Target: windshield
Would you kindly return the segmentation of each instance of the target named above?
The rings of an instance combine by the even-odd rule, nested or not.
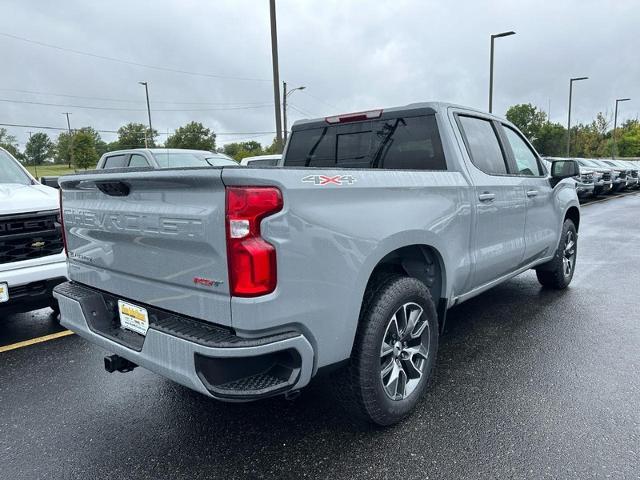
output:
[[[200,154],[189,152],[152,152],[157,161],[160,168],[188,167],[207,166],[209,165],[204,154]]]
[[[235,161],[229,158],[221,156],[213,156],[209,157],[206,157],[206,161],[213,167],[232,166],[238,166],[239,164]]]
[[[31,180],[13,158],[2,150],[0,150],[0,184],[14,184],[31,185],[32,181]]]

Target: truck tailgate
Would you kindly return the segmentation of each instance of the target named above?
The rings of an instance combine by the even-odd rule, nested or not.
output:
[[[63,214],[69,257],[69,275],[72,280],[106,291],[130,300],[224,325],[231,325],[226,250],[225,215],[225,190],[221,178],[221,168],[171,170],[100,172],[61,178]]]

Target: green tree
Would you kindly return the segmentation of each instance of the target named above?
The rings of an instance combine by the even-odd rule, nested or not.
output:
[[[55,143],[54,152],[54,161],[57,163],[66,163],[70,166],[72,161],[71,156],[71,143],[72,135],[68,132],[61,132],[58,136]]]
[[[42,164],[53,152],[54,144],[46,133],[39,132],[32,135],[28,141],[25,148],[25,156],[29,164],[36,165]]]
[[[532,143],[536,150],[541,154],[547,156],[562,156],[566,151],[566,128],[558,123],[545,123],[540,128],[537,134],[537,138],[534,139]]]
[[[222,152],[230,156],[238,161],[242,159],[247,157],[261,155],[265,153],[260,143],[256,141],[248,141],[246,142],[235,142],[227,144],[223,147]]]
[[[143,123],[130,123],[123,126],[118,129],[118,148],[126,149],[127,148],[145,148],[145,133],[146,133],[149,147],[155,147],[155,143],[154,138],[158,135],[156,130],[153,130],[153,135],[151,135],[148,128]]]
[[[86,169],[95,166],[99,158],[95,146],[95,138],[90,131],[80,131],[74,132],[72,146],[72,157],[76,168]]]
[[[281,150],[280,145],[276,138],[274,138],[272,142],[268,147],[264,148],[264,154],[277,154],[282,153],[282,148]]]
[[[532,142],[538,137],[541,127],[546,123],[546,115],[543,111],[539,111],[536,107],[529,103],[527,104],[520,104],[512,106],[506,111],[506,118],[512,123],[517,126],[520,131]]]
[[[94,128],[88,126],[86,127],[82,127],[77,131],[85,132],[91,135],[93,139],[95,149],[99,157],[107,151],[107,143],[103,141],[100,135]]]
[[[168,137],[164,147],[171,148],[177,148],[215,151],[215,146],[216,134],[210,129],[204,127],[202,123],[193,121],[176,130],[174,134]]]
[[[76,163],[72,157],[72,146],[74,143],[78,133],[82,132],[90,135],[93,140],[95,150],[99,157],[107,151],[107,145],[101,138],[98,132],[91,127],[83,127],[71,133],[61,132],[58,136],[54,150],[54,158],[57,163],[67,163],[70,167],[72,162]]]
[[[640,122],[637,120],[629,120],[616,130],[617,155],[621,157],[640,157]]]
[[[6,128],[0,128],[0,146],[6,150],[17,159],[20,159],[21,155],[18,149],[18,145],[17,140],[15,136],[9,134]]]

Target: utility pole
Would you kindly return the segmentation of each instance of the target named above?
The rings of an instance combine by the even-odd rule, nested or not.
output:
[[[566,153],[567,158],[570,158],[570,148],[571,142],[570,144],[571,130],[570,132],[571,124],[571,118],[572,96],[572,86],[574,81],[578,81],[587,80],[589,77],[577,77],[575,78],[571,78],[570,80],[569,99],[568,112],[567,135],[567,155]]]
[[[62,114],[66,116],[69,138],[69,146],[68,167],[71,168],[73,150],[72,146],[73,142],[73,137],[70,125],[69,115],[73,114],[70,112],[63,112]]]
[[[35,174],[36,180],[38,177],[37,168],[37,164],[34,157],[34,162],[33,162]],[[29,135],[29,139],[31,140],[33,131],[29,131],[27,132]]]
[[[513,35],[516,33],[513,31],[509,31],[496,34],[492,34],[491,37],[490,60],[490,71],[489,94],[489,113],[492,113],[493,89],[493,81],[494,59],[494,39]]]
[[[139,84],[144,86],[145,87],[146,99],[148,115],[149,131],[150,136],[151,134],[152,140],[152,144],[153,142],[153,134],[151,118],[150,107],[148,88],[148,82],[138,82]],[[147,135],[145,131],[145,148],[149,148],[148,145]]]
[[[617,137],[616,132],[617,126],[618,106],[619,102],[622,102],[632,100],[629,98],[624,98],[620,99],[616,99],[615,104],[614,124],[613,133],[612,157],[612,159],[615,159],[615,155],[617,154]]]
[[[270,0],[270,19],[271,37],[272,57],[273,79],[274,99],[276,128],[276,140],[279,152],[282,152],[283,143],[281,117],[280,84],[279,78],[278,55],[277,37],[276,14],[276,9],[275,0]]]
[[[288,137],[287,116],[287,100],[288,96],[297,90],[303,90],[307,87],[303,86],[297,87],[287,92],[287,83],[283,81],[283,123],[284,143],[286,143]]]

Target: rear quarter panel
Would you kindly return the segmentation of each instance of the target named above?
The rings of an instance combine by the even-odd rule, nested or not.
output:
[[[385,255],[400,247],[417,244],[430,245],[439,251],[447,272],[446,290],[456,283],[462,288],[470,273],[469,247],[471,219],[470,190],[464,176],[456,172],[263,168],[257,176],[256,169],[224,168],[222,178],[225,185],[276,185],[283,191],[284,210],[262,221],[262,236],[277,247],[278,287],[272,294],[255,299],[232,298],[232,325],[240,332],[246,333],[292,326],[306,333],[316,350],[318,367],[341,361],[350,355],[365,287],[374,268]],[[310,175],[352,175],[354,183],[316,185],[303,179]]]

